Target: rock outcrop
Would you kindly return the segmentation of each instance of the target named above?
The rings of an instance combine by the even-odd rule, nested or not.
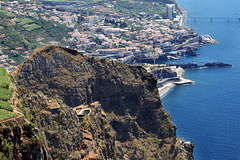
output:
[[[210,45],[218,43],[218,41],[214,39],[209,35],[204,35],[202,36],[201,37],[201,44],[204,45]]]
[[[164,68],[157,68],[151,71],[152,74],[155,75],[158,80],[161,80],[166,78],[170,78],[177,77],[177,72],[173,71],[171,68],[167,68],[168,67]]]
[[[193,153],[187,151],[176,143],[176,127],[171,121],[171,117],[162,107],[157,88],[157,82],[155,77],[151,75],[142,67],[131,66],[119,62],[85,56],[74,50],[57,46],[47,46],[34,51],[31,57],[27,60],[16,70],[11,75],[18,86],[23,98],[22,104],[31,112],[36,112],[36,118],[35,123],[37,130],[38,136],[42,137],[44,146],[46,147],[51,158],[74,158],[78,159],[83,158],[92,157],[92,159],[112,159],[116,158],[125,159],[146,159],[150,158],[165,159],[172,159],[178,157],[185,159]],[[78,117],[75,108],[81,104],[88,105],[89,111],[89,115]]]
[[[187,56],[185,57],[192,56],[197,56],[199,55],[195,53],[190,47],[188,49],[186,46],[186,48],[179,50],[177,50],[181,56]]]

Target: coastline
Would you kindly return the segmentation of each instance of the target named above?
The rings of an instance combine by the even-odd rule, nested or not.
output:
[[[191,85],[195,83],[194,81],[181,77],[180,77],[178,81],[173,81],[167,82],[162,85],[163,86],[158,88],[159,94],[161,99],[163,98],[174,89],[175,86],[178,86]]]
[[[160,88],[158,88],[159,95],[161,99],[163,98],[169,93],[173,90],[176,85],[172,83],[170,83]]]
[[[184,85],[190,85],[195,83],[194,81],[187,79],[183,77],[184,75],[185,69],[181,68],[176,70],[178,76],[174,78],[176,78],[177,79],[172,79],[166,78],[162,80],[161,79],[160,86],[159,83],[158,81],[158,87],[159,95],[161,99],[168,95],[174,88],[177,85],[183,86]],[[218,43],[218,41],[217,41],[210,36],[208,35],[202,35],[204,36],[200,36],[202,40],[202,43],[197,46],[196,48],[198,48],[204,45],[210,45]],[[180,21],[179,25],[185,28],[187,28],[186,24],[187,22],[187,11],[184,9],[178,8],[181,10]],[[209,68],[211,67],[209,67],[202,66],[202,67],[197,68],[195,69]],[[217,67],[219,67],[218,65]],[[164,83],[161,83],[162,82]]]
[[[221,62],[214,62],[210,63],[207,63],[203,65],[191,64],[189,64],[175,65],[171,68],[174,69],[174,67],[178,67],[173,71],[177,73],[177,76],[175,77],[165,78],[160,81],[157,82],[158,89],[160,97],[160,98],[164,98],[176,85],[189,85],[194,84],[194,81],[187,79],[183,77],[184,75],[185,69],[198,69],[211,68],[228,67],[232,67],[232,65]]]
[[[174,89],[175,86],[181,86],[194,84],[194,81],[187,79],[183,77],[184,75],[185,70],[183,68],[179,67],[177,68],[176,69],[177,77],[169,78],[162,79],[161,81],[158,81],[158,87],[159,85],[158,89],[159,95],[161,99],[163,98]]]
[[[185,88],[179,88],[162,100],[165,107],[169,114],[173,117],[173,121],[179,129],[178,130],[177,135],[186,139],[190,138],[190,140],[197,144],[194,150],[194,158],[199,159],[212,159],[213,156],[216,159],[233,159],[237,157],[237,152],[234,152],[237,146],[239,146],[238,141],[239,137],[235,134],[239,127],[238,123],[239,119],[239,107],[237,107],[239,100],[236,96],[238,92],[238,71],[239,66],[237,60],[239,60],[237,52],[239,50],[237,44],[237,37],[239,25],[239,22],[229,21],[231,22],[217,20],[212,23],[199,20],[196,24],[193,20],[189,20],[188,26],[200,34],[210,34],[221,43],[212,47],[204,46],[214,44],[210,39],[205,39],[211,43],[202,45],[197,53],[203,55],[198,58],[183,59],[183,63],[187,63],[189,62],[202,64],[202,63],[218,61],[220,60],[231,64],[235,67],[231,69],[213,69],[210,67],[200,67],[201,71],[193,71],[187,72],[190,79],[197,79],[200,84]],[[201,1],[192,2],[188,0],[183,2],[188,7],[188,16],[204,16],[200,13],[205,13],[207,16],[217,13],[207,7],[205,7],[207,2],[200,6],[193,6],[196,4],[202,4]],[[231,14],[233,9],[227,12]],[[221,34],[223,29],[227,31]],[[199,127],[205,129],[199,131]],[[223,11],[227,11],[224,7]],[[188,101],[187,97],[191,97]],[[219,106],[223,106],[220,110]],[[229,42],[232,45],[228,46]],[[184,118],[182,113],[186,116]],[[229,125],[225,126],[227,122]],[[210,68],[209,70],[204,68]],[[209,96],[211,100],[209,101]]]
[[[187,11],[184,9],[179,8],[181,9],[180,21],[179,25],[185,28],[187,28],[187,24],[186,26],[187,20]]]

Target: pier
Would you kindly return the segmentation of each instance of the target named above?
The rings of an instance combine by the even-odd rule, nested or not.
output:
[[[210,20],[211,24],[213,21],[214,20],[226,20],[229,24],[230,20],[238,20],[240,23],[240,18],[236,18],[228,17],[230,18],[226,17],[188,17],[188,19],[193,19],[195,23],[196,22],[197,22],[198,19],[205,19]]]

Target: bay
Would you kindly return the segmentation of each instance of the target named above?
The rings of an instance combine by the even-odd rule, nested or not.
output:
[[[200,47],[197,52],[201,56],[184,58],[181,61],[186,63],[191,62],[203,63],[221,61],[226,63],[233,64],[233,68],[219,68],[195,70],[190,70],[186,71],[185,77],[194,81],[195,85],[177,87],[165,97],[162,100],[163,106],[172,117],[172,121],[176,124],[178,137],[182,137],[190,140],[195,143],[194,154],[195,160],[214,160],[218,159],[227,160],[235,160],[239,159],[240,155],[240,81],[240,22],[236,19],[240,17],[240,12],[239,8],[240,4],[240,0],[210,0],[206,1],[196,0],[178,0],[177,2],[181,8],[186,8],[188,15],[187,26],[197,32],[201,35],[208,34],[220,42],[214,45]],[[215,18],[237,18],[228,20],[227,19],[213,19]],[[197,18],[194,22],[194,17],[201,17],[206,19]],[[214,17],[213,18],[211,23],[210,17]]]

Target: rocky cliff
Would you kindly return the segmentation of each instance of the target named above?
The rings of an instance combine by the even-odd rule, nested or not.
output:
[[[26,108],[29,113],[35,113],[28,116],[36,126],[35,135],[40,138],[41,144],[45,149],[47,156],[40,159],[54,159],[61,158],[82,159],[147,159],[151,158],[160,159],[172,159],[177,158],[188,159],[192,159],[192,153],[184,149],[176,140],[176,128],[167,112],[162,107],[158,92],[156,85],[156,78],[148,73],[143,67],[130,66],[119,62],[103,59],[95,58],[83,55],[74,50],[57,46],[46,46],[33,52],[32,56],[21,65],[18,69],[11,73],[14,80],[19,88],[19,94],[21,98],[21,104]]]

